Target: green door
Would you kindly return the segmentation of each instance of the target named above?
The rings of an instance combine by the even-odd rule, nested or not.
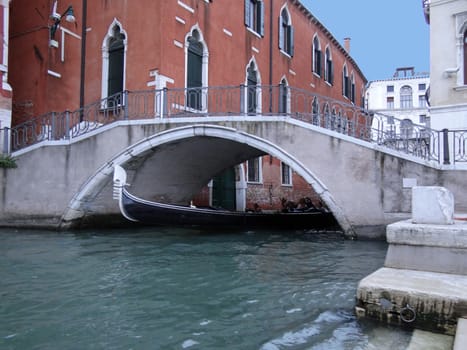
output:
[[[212,197],[212,205],[215,207],[220,207],[229,210],[236,210],[236,199],[235,176],[235,168],[230,168],[218,175],[213,178]]]

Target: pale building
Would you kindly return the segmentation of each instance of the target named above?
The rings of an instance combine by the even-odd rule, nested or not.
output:
[[[391,135],[400,134],[401,127],[410,130],[414,124],[430,127],[430,118],[427,101],[427,93],[429,85],[429,74],[425,72],[420,73],[416,73],[414,67],[405,67],[401,68],[397,68],[393,76],[387,79],[372,81],[368,84],[366,92],[366,107],[370,112],[385,116],[382,118],[375,118],[373,122],[378,123],[384,122],[384,125],[374,125],[373,128],[385,132],[386,137],[391,137]]]
[[[432,128],[440,130],[445,129],[454,130],[467,129],[467,0],[424,0],[423,3],[426,19],[430,27],[430,88],[431,122]]]

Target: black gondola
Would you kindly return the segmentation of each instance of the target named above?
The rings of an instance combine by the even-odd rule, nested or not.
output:
[[[132,195],[126,188],[126,171],[117,164],[114,169],[114,198],[119,200],[120,210],[125,218],[146,224],[206,227],[257,228],[267,228],[322,229],[338,226],[331,212],[315,209],[304,211],[282,212],[249,212],[231,211],[222,209],[166,204],[145,200]]]

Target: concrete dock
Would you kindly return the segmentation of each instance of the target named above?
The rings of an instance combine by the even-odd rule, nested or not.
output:
[[[384,267],[378,270],[361,280],[357,290],[356,313],[358,317],[365,317],[409,329],[432,332],[433,336],[455,336],[454,349],[467,349],[467,222],[462,215],[454,215],[454,201],[451,194],[446,189],[438,187],[414,187],[412,198],[412,219],[389,225],[386,230],[387,240],[389,244]],[[453,349],[452,344],[447,347],[436,347],[436,349]],[[408,349],[419,349],[410,346]]]

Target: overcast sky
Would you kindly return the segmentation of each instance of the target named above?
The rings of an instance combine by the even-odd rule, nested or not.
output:
[[[421,0],[300,0],[310,11],[333,35],[343,46],[343,40],[346,36],[351,38],[351,47],[350,54],[369,81],[391,78],[397,67],[415,67],[415,72],[429,72],[429,27],[424,18]]]

